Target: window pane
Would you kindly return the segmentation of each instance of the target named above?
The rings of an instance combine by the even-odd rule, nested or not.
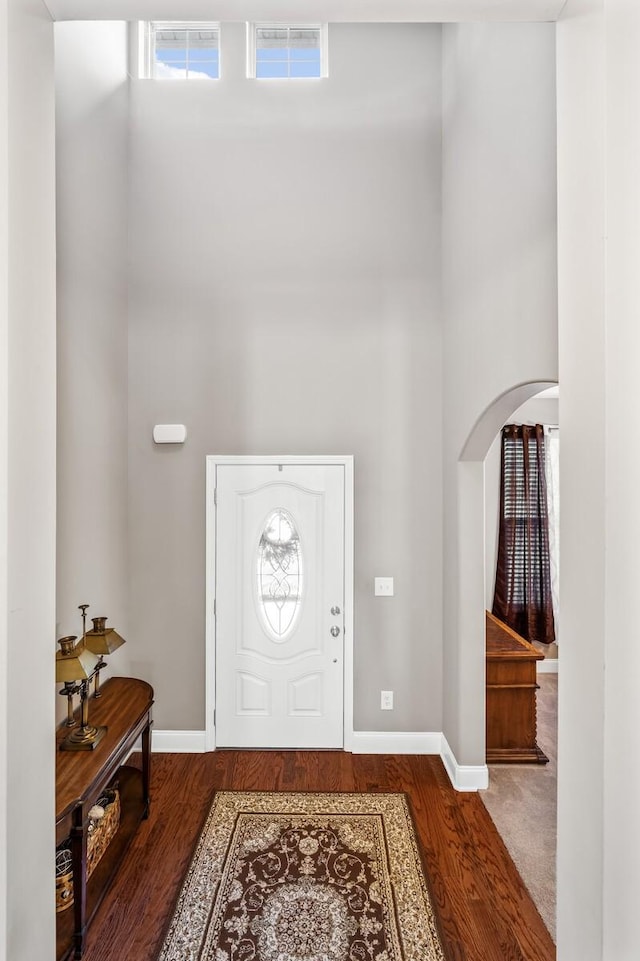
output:
[[[288,42],[289,46],[313,48],[319,48],[320,44],[319,30],[317,28],[307,29],[294,29],[292,28],[289,33],[289,38]]]
[[[256,27],[256,48],[280,48],[288,46],[288,30],[285,28],[268,28]]]
[[[274,61],[282,61],[286,62],[287,58],[287,51],[282,49],[283,48],[271,49],[261,48],[256,51],[257,61],[259,62]]]
[[[189,47],[189,58],[190,62],[202,61],[209,62],[218,62],[219,56],[217,49],[207,48],[197,48]]]
[[[154,77],[162,79],[186,79],[186,61],[180,61],[182,62],[168,63],[161,61],[156,61],[154,68]]]
[[[320,75],[319,63],[296,61],[292,61],[290,65],[290,76],[299,78],[306,77],[318,78]]]
[[[268,62],[257,64],[256,75],[259,78],[288,78],[288,64],[285,62]]]
[[[155,54],[156,60],[160,60],[163,62],[173,62],[185,59],[185,47],[165,46],[161,48],[156,45],[156,52]]]
[[[291,60],[297,60],[310,61],[316,63],[319,68],[320,62],[320,50],[316,48],[315,49],[305,48],[290,48],[289,53]]]
[[[264,625],[273,640],[280,641],[290,632],[298,615],[302,599],[303,577],[303,560],[300,539],[292,516],[285,509],[277,509],[268,517],[258,544],[256,571],[257,577],[257,594]]]
[[[210,63],[190,63],[188,69],[188,79],[218,79],[219,73],[218,64]]]
[[[187,35],[187,31],[183,30],[156,30],[155,35],[156,49],[161,49],[167,47],[179,47],[184,49]]]
[[[188,30],[188,40],[190,48],[202,47],[209,48],[218,46],[218,35],[217,31],[205,30]]]

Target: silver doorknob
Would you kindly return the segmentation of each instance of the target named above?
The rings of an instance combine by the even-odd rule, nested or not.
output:
[[[335,616],[339,615],[341,612],[340,607],[334,605],[331,609],[331,614]]]
[[[336,625],[335,625],[331,627],[330,632],[333,637],[338,637],[340,633],[340,628]]]

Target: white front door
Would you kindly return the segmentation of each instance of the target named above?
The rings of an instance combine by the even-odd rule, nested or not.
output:
[[[216,641],[216,744],[221,747],[288,748],[335,748],[343,746],[345,513],[345,466],[336,464],[243,464],[216,465],[215,637]]]

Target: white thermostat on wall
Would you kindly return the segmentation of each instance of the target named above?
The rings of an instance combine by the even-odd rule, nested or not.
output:
[[[159,424],[154,426],[153,431],[153,439],[156,444],[164,444],[168,443],[177,444],[182,444],[186,439],[187,433],[186,426],[181,424]]]

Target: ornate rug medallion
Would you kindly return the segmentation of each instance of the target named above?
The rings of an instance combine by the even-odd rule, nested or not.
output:
[[[219,792],[215,799],[192,860],[158,961],[440,961],[444,958],[406,801],[402,794],[331,794]]]

